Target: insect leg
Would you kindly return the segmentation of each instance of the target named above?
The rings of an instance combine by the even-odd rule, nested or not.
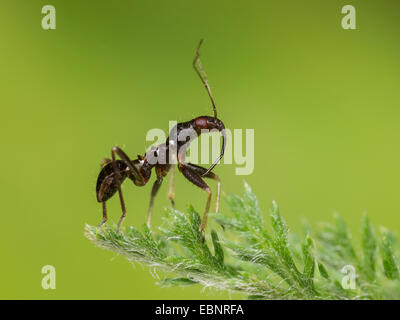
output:
[[[100,167],[103,168],[109,163],[112,161],[112,160],[108,158],[104,158],[101,162]]]
[[[162,176],[158,176],[156,181],[154,183],[152,188],[151,195],[150,203],[147,218],[147,226],[150,230],[151,226],[151,222],[153,207],[154,203],[154,199],[162,183],[163,179],[163,177]]]
[[[116,146],[115,145],[112,149],[112,154],[114,162],[115,160],[115,153],[120,157],[129,168],[130,169],[132,174],[138,182],[140,182],[144,184],[144,179],[142,175],[138,170],[132,163],[132,161],[126,154],[123,150]]]
[[[103,216],[103,220],[99,223],[97,227],[99,228],[100,227],[107,221],[108,217],[107,218],[106,202],[104,201],[102,202]]]
[[[117,225],[117,234],[119,231],[119,229],[122,222],[126,215],[126,209],[125,204],[122,193],[121,186],[121,176],[118,168],[117,168],[115,156],[116,150],[115,151],[116,148],[120,149],[118,147],[114,147],[111,152],[112,158],[112,164],[116,181],[118,191],[119,195],[122,212],[122,214]]]
[[[171,204],[173,208],[175,207],[174,194],[174,181],[175,169],[175,165],[173,164],[171,168],[170,181],[168,196],[168,197],[171,202]]]
[[[190,182],[204,190],[207,194],[207,200],[205,209],[201,223],[200,227],[200,231],[202,236],[202,241],[204,244],[205,236],[205,230],[204,232],[207,222],[207,216],[209,211],[211,199],[211,194],[212,196],[211,190],[207,184],[196,171],[189,166],[185,163],[180,162],[178,166],[178,167],[180,171]]]
[[[220,186],[221,184],[219,176],[212,172],[205,173],[207,172],[207,169],[203,167],[191,163],[187,163],[185,164],[201,176],[205,178],[213,179],[213,180],[217,181],[217,190],[216,199],[215,212],[218,212],[219,210],[220,196]]]

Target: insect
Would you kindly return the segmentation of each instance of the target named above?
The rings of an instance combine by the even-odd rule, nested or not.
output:
[[[121,148],[114,146],[111,151],[111,159],[105,158],[101,164],[101,170],[97,179],[96,190],[97,201],[102,203],[103,219],[98,226],[99,227],[107,221],[106,202],[118,191],[122,212],[117,227],[117,233],[126,214],[126,207],[121,188],[121,184],[128,178],[137,186],[144,186],[149,181],[153,167],[155,169],[156,179],[152,187],[149,208],[147,216],[147,225],[150,229],[154,199],[165,177],[171,171],[170,183],[168,196],[174,208],[174,182],[175,164],[186,179],[206,192],[207,198],[206,205],[200,227],[201,234],[204,242],[205,231],[212,193],[210,188],[203,178],[217,180],[217,188],[215,212],[219,211],[220,187],[220,179],[212,170],[222,158],[224,153],[226,140],[225,127],[222,121],[217,118],[217,112],[215,104],[207,78],[201,63],[199,51],[204,40],[200,40],[193,62],[194,69],[200,78],[210,98],[213,110],[213,116],[201,116],[186,122],[178,123],[171,131],[165,143],[150,149],[144,156],[138,155],[137,159],[131,160]],[[203,133],[203,129],[218,130],[222,136],[222,142],[221,153],[208,169],[184,161],[186,152],[191,140],[178,138],[192,131],[198,136]]]

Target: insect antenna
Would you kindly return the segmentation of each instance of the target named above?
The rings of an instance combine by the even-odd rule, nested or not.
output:
[[[213,98],[211,90],[209,85],[205,71],[204,71],[199,57],[200,55],[199,51],[201,46],[203,42],[202,38],[199,43],[197,48],[195,57],[193,61],[193,66],[195,70],[202,82],[205,87],[211,101],[213,108],[214,117],[216,120],[217,116],[217,113],[214,99]],[[198,64],[199,70],[197,67]]]
[[[226,143],[226,136],[225,129],[222,123],[221,126],[222,127],[220,131],[222,136],[222,143],[220,155],[218,157],[213,163],[207,171],[203,174],[201,175],[203,176],[207,175],[218,163],[222,158],[224,154]]]

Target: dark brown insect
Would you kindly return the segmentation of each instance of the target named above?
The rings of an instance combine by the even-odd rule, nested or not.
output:
[[[219,207],[220,189],[220,180],[218,176],[211,171],[221,159],[224,153],[226,137],[225,134],[225,127],[222,121],[218,119],[215,104],[207,78],[200,61],[199,56],[199,50],[202,43],[202,39],[198,46],[193,63],[194,68],[206,89],[212,104],[214,116],[201,116],[186,122],[179,123],[171,130],[170,134],[165,143],[151,149],[147,152],[145,156],[138,155],[138,159],[132,160],[127,156],[123,150],[116,146],[111,149],[111,159],[106,158],[102,161],[101,168],[102,168],[97,180],[96,191],[97,201],[102,203],[103,209],[103,219],[98,226],[99,227],[107,221],[106,201],[109,199],[118,191],[122,210],[122,215],[117,226],[117,233],[122,222],[126,215],[126,208],[121,189],[121,185],[126,178],[131,179],[136,186],[144,186],[149,180],[153,167],[157,176],[152,188],[149,208],[148,213],[147,224],[150,229],[154,199],[162,183],[164,177],[171,171],[170,186],[168,196],[173,207],[174,205],[174,165],[177,161],[178,169],[184,176],[188,180],[205,191],[207,195],[207,200],[205,209],[200,228],[204,240],[204,232],[207,222],[207,215],[209,211],[211,199],[211,190],[203,178],[209,178],[217,181],[217,190],[215,211],[218,212]],[[198,136],[202,133],[202,129],[217,130],[221,132],[223,138],[221,152],[219,156],[214,162],[209,169],[193,164],[185,162],[185,156],[191,140],[178,138],[186,135],[187,132],[193,132]],[[117,154],[120,160],[115,159]]]

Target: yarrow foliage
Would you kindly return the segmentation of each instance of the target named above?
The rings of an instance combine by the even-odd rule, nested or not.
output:
[[[350,233],[341,217],[336,215],[334,224],[327,223],[314,231],[310,226],[305,226],[305,235],[302,237],[290,231],[279,211],[278,205],[274,201],[269,215],[270,224],[265,223],[264,216],[258,206],[256,197],[249,186],[245,183],[244,196],[230,195],[226,198],[231,213],[211,214],[213,227],[207,240],[203,245],[199,228],[201,220],[197,212],[190,206],[187,213],[172,209],[168,209],[162,225],[155,234],[144,225],[142,232],[132,226],[117,234],[113,227],[105,226],[98,228],[87,225],[85,229],[85,236],[97,246],[113,251],[126,257],[130,262],[137,262],[163,271],[165,278],[158,283],[164,286],[178,286],[198,284],[216,289],[238,292],[251,299],[400,299],[400,282],[399,261],[395,237],[391,232],[383,228],[377,233],[366,215],[361,222],[361,240],[359,245],[353,244]]]

